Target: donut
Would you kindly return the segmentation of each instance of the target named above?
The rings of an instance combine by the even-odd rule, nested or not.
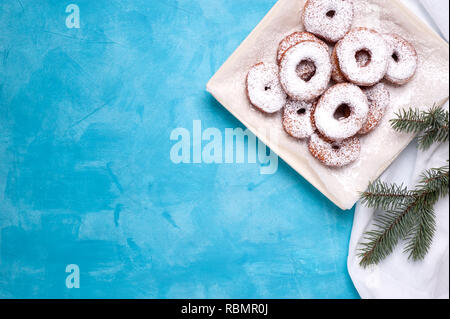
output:
[[[314,124],[318,131],[326,138],[331,141],[337,141],[346,139],[357,134],[366,122],[368,117],[369,107],[367,98],[363,91],[358,86],[348,83],[341,83],[333,86],[324,93],[319,100],[314,110]]]
[[[369,109],[367,121],[358,133],[363,135],[368,133],[378,126],[390,104],[390,94],[383,83],[379,83],[372,87],[368,88],[364,88],[363,91],[365,93],[369,103]]]
[[[355,161],[359,158],[361,147],[359,138],[355,136],[338,142],[330,142],[323,138],[320,134],[315,133],[310,136],[308,147],[311,154],[322,163],[327,166],[334,167],[343,167]]]
[[[314,41],[324,46],[325,50],[329,50],[328,45],[316,37],[312,34],[307,32],[294,32],[287,36],[280,42],[279,47],[277,53],[277,63],[280,64],[283,56],[291,47],[301,42],[306,41]],[[310,61],[302,61],[297,67],[297,75],[305,81],[309,81],[315,73],[316,69],[314,64]]]
[[[353,21],[353,0],[307,0],[304,7],[302,18],[306,31],[310,32],[327,41],[334,43],[343,38],[350,29]]]
[[[276,112],[283,108],[286,103],[286,95],[280,85],[278,74],[278,68],[275,64],[259,63],[252,67],[248,73],[246,80],[246,85],[247,95],[251,104],[259,110],[265,113],[271,114]]]
[[[280,64],[280,83],[286,93],[294,100],[310,101],[321,95],[326,89],[331,77],[331,64],[328,50],[318,43],[314,41],[304,41],[292,47],[284,54]],[[304,79],[298,75],[297,68],[302,63],[311,63],[315,66],[315,71],[312,77]]]
[[[408,82],[412,79],[417,69],[418,59],[417,53],[413,45],[398,35],[396,34],[384,34],[383,36],[387,43],[389,48],[388,57],[388,67],[385,75],[385,79],[393,84],[400,85],[406,84]]]
[[[339,63],[336,52],[336,46],[335,46],[332,52],[331,58],[332,68],[332,74],[331,76],[333,80],[337,83],[342,83],[347,82],[347,80],[341,70],[340,71]],[[363,51],[359,51],[355,56],[356,61],[359,66],[362,67],[366,66],[370,61],[370,56],[367,52]]]
[[[377,83],[385,76],[388,65],[388,46],[382,35],[373,30],[365,28],[357,28],[351,30],[346,36],[337,43],[336,48],[336,54],[339,64],[340,71],[352,83],[362,86],[372,86]],[[360,63],[364,56],[366,56],[364,63]]]
[[[280,42],[277,53],[277,62],[279,65],[285,52],[293,46],[301,42],[306,41],[316,41],[321,44],[328,50],[328,45],[316,37],[311,33],[307,32],[294,32],[287,36]]]
[[[295,138],[301,139],[308,138],[315,131],[311,123],[311,119],[310,114],[312,109],[315,102],[296,101],[294,100],[288,99],[287,103],[284,108],[283,111],[282,121],[283,127],[287,134]]]

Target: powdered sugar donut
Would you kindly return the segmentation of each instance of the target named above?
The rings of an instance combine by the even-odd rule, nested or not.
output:
[[[314,41],[304,41],[290,48],[284,55],[280,64],[280,82],[284,90],[291,98],[295,100],[310,101],[321,95],[326,89],[331,77],[331,65],[328,51],[320,44]],[[315,68],[315,73],[311,78],[303,80],[297,73],[297,67],[306,61],[313,63]]]
[[[332,52],[331,58],[332,68],[332,74],[331,76],[333,80],[337,83],[342,83],[347,82],[347,80],[341,70],[340,71],[339,63],[336,52],[336,46],[335,46]],[[358,66],[363,67],[367,66],[367,65],[370,61],[370,56],[367,52],[363,51],[359,51],[355,56],[356,61],[358,65]]]
[[[307,32],[294,32],[286,37],[280,42],[277,55],[277,61],[279,65],[283,56],[285,52],[292,47],[297,44],[304,41],[314,41],[324,46],[325,50],[329,50],[328,45],[316,37],[312,34]],[[297,73],[299,77],[305,81],[309,81],[315,74],[316,70],[314,63],[310,61],[304,61],[300,62],[297,68]]]
[[[358,86],[348,83],[337,84],[327,90],[319,100],[314,111],[314,124],[318,131],[328,139],[333,141],[337,141],[345,139],[355,135],[362,127],[366,123],[369,110],[368,100],[364,93]]]
[[[295,138],[302,139],[309,137],[314,131],[314,129],[311,123],[310,116],[311,110],[315,102],[296,101],[288,99],[288,101],[283,110],[283,121],[282,121],[284,130],[291,136]]]
[[[383,83],[380,83],[372,87],[363,89],[363,91],[366,95],[369,103],[369,109],[367,121],[358,133],[361,134],[366,134],[373,130],[380,122],[389,106],[390,102],[390,94]]]
[[[359,157],[361,149],[360,141],[358,137],[352,137],[339,142],[334,142],[330,143],[318,134],[315,133],[311,135],[308,145],[309,150],[312,155],[325,165],[332,167],[343,167],[357,160]]]
[[[340,69],[342,73],[350,82],[363,86],[371,86],[379,82],[385,76],[388,65],[387,61],[388,51],[388,46],[382,35],[373,30],[365,28],[357,28],[351,30],[344,38],[337,43],[336,48],[336,53],[338,60]],[[362,63],[357,61],[357,57],[367,55],[368,63]]]
[[[413,45],[398,35],[396,34],[384,34],[383,36],[389,45],[388,60],[388,66],[385,79],[394,84],[398,85],[402,85],[410,81],[416,72],[418,60],[417,53]]]
[[[258,63],[250,69],[246,79],[247,95],[252,105],[263,112],[271,114],[280,110],[286,103],[286,95],[279,83],[278,68],[275,64]]]
[[[330,42],[336,42],[342,38],[350,30],[353,20],[353,4],[352,0],[308,0],[304,6],[303,15],[303,22],[306,30]]]
[[[282,59],[282,58],[286,51],[295,45],[301,42],[306,41],[315,41],[321,44],[328,50],[328,46],[322,41],[316,37],[311,33],[307,32],[294,32],[287,36],[280,42],[277,53],[277,62],[279,65]]]

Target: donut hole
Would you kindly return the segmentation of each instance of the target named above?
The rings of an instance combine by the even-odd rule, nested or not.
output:
[[[366,67],[371,61],[371,55],[370,51],[366,50],[367,49],[363,49],[358,51],[355,53],[355,59],[359,67]]]
[[[296,71],[298,75],[302,80],[306,82],[310,81],[313,76],[315,75],[316,71],[316,67],[314,63],[310,60],[302,60],[297,66]]]
[[[397,52],[394,52],[392,55],[392,59],[397,63],[398,63],[400,59],[399,60],[399,56]]]
[[[326,14],[327,17],[329,18],[333,18],[335,16],[336,12],[335,10],[329,10]]]
[[[333,143],[331,147],[332,147],[333,150],[338,151],[340,149],[340,145],[336,144],[338,143]]]
[[[305,108],[301,108],[297,110],[297,114],[300,115],[304,115],[306,113],[306,109]]]
[[[335,119],[340,120],[346,119],[346,118],[350,117],[351,113],[351,109],[349,105],[344,103],[338,106],[334,114],[333,115]]]

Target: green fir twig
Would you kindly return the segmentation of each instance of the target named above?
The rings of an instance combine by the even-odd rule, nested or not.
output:
[[[413,192],[410,191],[402,184],[399,186],[395,184],[391,185],[380,181],[375,182],[370,184],[366,192],[363,193],[361,198],[362,200],[362,204],[376,209],[385,210],[389,210],[414,196]]]
[[[396,114],[396,118],[390,121],[393,128],[400,132],[419,134],[418,141],[420,149],[424,150],[429,148],[434,142],[445,142],[449,141],[449,112],[441,107],[434,106],[428,111],[420,111],[416,109],[403,110]]]

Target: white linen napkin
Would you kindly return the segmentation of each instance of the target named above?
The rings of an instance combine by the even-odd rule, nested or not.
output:
[[[356,288],[362,298],[375,298],[379,299],[394,298],[419,298],[423,299],[440,298],[449,298],[449,197],[439,201],[435,207],[437,228],[432,247],[424,261],[416,262],[408,260],[408,255],[403,253],[403,244],[399,245],[391,255],[378,265],[364,269],[359,264],[360,259],[357,255],[361,239],[364,233],[372,224],[375,211],[357,203],[349,248],[348,265],[348,270]],[[434,146],[426,152],[418,151],[416,142],[412,142],[379,179],[391,183],[403,183],[412,188],[417,182],[421,173],[426,169],[444,166],[449,156],[449,148],[448,143]],[[441,30],[441,34],[448,40],[448,0],[422,0],[422,12],[416,12],[421,9],[419,1],[405,1],[406,4],[433,27],[428,18],[432,17],[436,26]]]
[[[446,0],[420,0],[420,1],[433,20],[440,31],[442,36],[448,41],[449,39],[449,2]]]

